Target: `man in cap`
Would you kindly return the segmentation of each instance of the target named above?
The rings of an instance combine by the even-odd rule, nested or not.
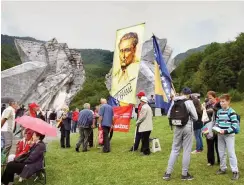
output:
[[[138,119],[136,123],[136,124],[138,128],[138,132],[141,133],[142,145],[142,155],[150,155],[149,140],[150,134],[153,129],[153,123],[152,119],[153,115],[151,107],[148,105],[148,101],[147,97],[143,96],[140,100],[142,105],[141,111]]]
[[[141,137],[141,133],[138,132],[138,127],[136,127],[137,131],[136,129],[136,134],[134,143],[130,150],[131,151],[136,151],[138,148],[140,143]],[[135,109],[135,111],[137,114],[137,118],[138,120],[139,116],[142,106],[142,103],[140,102],[138,106],[139,107]],[[145,93],[142,91],[140,91],[137,95],[137,96],[140,101],[141,97],[145,96]]]
[[[37,117],[37,113],[40,109],[40,106],[34,102],[29,104],[28,105],[29,109],[26,113],[27,116],[36,117]]]
[[[15,129],[15,113],[18,107],[18,105],[16,101],[12,100],[10,100],[9,105],[9,107],[8,107],[3,111],[1,119],[1,134],[4,140],[4,144],[5,144],[4,148],[7,155],[7,157],[9,153],[12,146],[13,134],[13,133]]]
[[[190,175],[188,171],[190,162],[191,151],[192,147],[193,129],[193,121],[197,121],[198,117],[195,106],[190,98],[191,90],[187,87],[182,89],[181,96],[178,96],[173,99],[172,103],[168,112],[168,116],[171,120],[172,119],[173,113],[177,111],[177,115],[181,115],[182,114],[181,110],[185,111],[183,113],[187,119],[182,126],[175,126],[174,136],[173,141],[172,148],[169,160],[167,169],[163,177],[164,180],[170,180],[171,174],[173,172],[173,168],[174,164],[177,159],[180,152],[181,148],[183,148],[182,172],[182,176],[181,179],[184,180],[192,180],[193,176]],[[178,109],[181,104],[183,108],[181,109],[176,110],[177,107]],[[180,122],[174,122],[177,123],[176,125]],[[181,120],[177,120],[175,121],[179,121]],[[177,103],[177,106],[173,106],[176,105]]]

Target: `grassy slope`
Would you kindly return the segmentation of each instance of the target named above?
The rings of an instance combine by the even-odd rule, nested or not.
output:
[[[158,152],[148,157],[140,157],[139,152],[133,153],[128,152],[129,147],[130,148],[133,141],[134,121],[132,125],[129,133],[115,133],[112,142],[112,152],[108,154],[104,154],[98,153],[99,149],[91,149],[91,151],[87,153],[77,153],[73,150],[79,134],[72,135],[72,149],[60,149],[58,141],[49,144],[48,151],[46,159],[47,163],[47,179],[49,185],[74,185],[79,184],[86,185],[108,185],[112,184],[125,185],[137,185],[142,184],[146,185],[167,184],[185,184],[180,180],[181,170],[182,152],[180,155],[175,165],[175,170],[169,183],[162,180],[162,175],[166,169],[171,147],[173,134],[168,125],[167,118],[163,117],[158,117],[154,119],[154,129],[150,137],[159,137],[162,150],[162,152]],[[230,168],[228,168],[228,174],[223,176],[218,176],[214,174],[218,169],[217,165],[213,167],[207,167],[206,156],[206,144],[204,138],[204,152],[197,155],[192,155],[190,169],[190,173],[195,176],[195,180],[185,183],[190,184],[199,184],[197,185],[206,184],[232,184]],[[244,135],[243,127],[241,133],[236,138],[236,152],[238,159],[239,169],[243,175],[244,168],[244,147],[243,143]],[[244,123],[244,102],[234,103],[233,106],[237,112],[242,114],[242,123]],[[234,182],[233,184],[244,184],[244,177],[242,176],[238,182]]]

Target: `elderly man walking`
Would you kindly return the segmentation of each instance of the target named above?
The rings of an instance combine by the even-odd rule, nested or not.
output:
[[[104,139],[103,153],[107,153],[110,152],[110,143],[108,135],[109,135],[110,130],[113,125],[113,118],[114,114],[112,106],[111,106],[107,104],[107,100],[102,98],[100,101],[100,103],[103,105],[100,108],[99,113],[99,117],[98,124],[99,122],[99,127],[102,127],[103,131],[103,141]]]
[[[153,115],[151,107],[148,105],[148,101],[147,97],[143,96],[140,100],[142,105],[141,111],[139,115],[139,117],[136,123],[136,124],[138,128],[138,132],[141,133],[142,143],[142,155],[150,155],[149,140],[150,135],[152,130],[153,130],[153,123],[152,119]]]
[[[84,106],[84,108],[81,112],[80,110],[78,121],[78,125],[80,137],[77,144],[76,145],[76,152],[79,152],[80,145],[82,144],[83,150],[82,148],[82,152],[87,152],[88,140],[90,134],[91,134],[93,119],[93,115],[91,111],[90,110],[90,105],[89,103],[85,103]]]

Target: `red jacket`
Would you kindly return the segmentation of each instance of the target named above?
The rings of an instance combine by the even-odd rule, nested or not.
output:
[[[78,121],[79,113],[78,111],[74,111],[72,115],[72,120],[74,121]]]
[[[138,106],[138,107],[137,120],[139,117],[139,115],[142,108],[142,104],[140,103]]]
[[[17,157],[23,154],[28,152],[31,146],[30,144],[26,144],[28,143],[23,139],[24,140],[20,140],[17,144],[16,151],[16,156],[14,157]]]

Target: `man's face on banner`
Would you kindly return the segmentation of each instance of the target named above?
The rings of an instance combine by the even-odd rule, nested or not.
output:
[[[134,39],[135,38],[128,38],[130,39],[123,40],[120,42],[119,47],[119,51],[120,55],[119,53],[121,67],[126,67],[132,63],[135,55],[136,50],[136,46],[133,45]]]

